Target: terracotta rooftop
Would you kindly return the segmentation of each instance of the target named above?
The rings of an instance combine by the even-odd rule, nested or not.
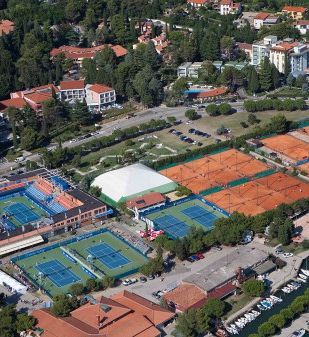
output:
[[[9,20],[3,20],[1,21],[0,22],[0,36],[7,34],[8,34],[14,30],[14,22],[13,22]]]
[[[207,0],[187,0],[188,3],[201,4],[202,5],[208,2]]]
[[[21,109],[27,105],[27,104],[23,98],[11,98],[13,99],[9,99],[1,101],[0,102],[0,111],[5,110],[9,107],[13,107],[19,109]]]
[[[261,12],[257,14],[254,19],[260,20],[264,20],[268,17],[269,17],[270,14],[265,12]]]
[[[182,312],[191,308],[199,308],[203,306],[206,302],[207,298],[206,294],[200,289],[196,286],[191,284],[182,284],[177,287],[168,293],[164,294],[164,297],[167,301],[172,302],[176,305],[176,308]]]
[[[227,88],[225,87],[220,87],[222,88],[218,88],[211,90],[203,92],[194,93],[190,94],[191,97],[200,98],[209,98],[219,96],[225,94],[227,92]]]
[[[299,20],[295,22],[294,25],[309,25],[309,20]]]
[[[146,300],[137,295],[124,292],[113,296],[117,298],[111,299],[102,297],[93,304],[88,303],[71,312],[71,316],[62,318],[54,316],[50,311],[45,309],[37,310],[32,313],[38,320],[37,326],[44,330],[42,337],[139,337],[160,337],[160,332],[152,322],[155,321],[159,324],[173,317],[174,314],[165,309]]]
[[[142,209],[152,205],[154,205],[165,201],[165,197],[161,194],[158,192],[150,192],[152,193],[145,194],[145,195],[134,198],[126,202],[127,207],[131,209],[133,208]]]
[[[83,48],[72,46],[67,46],[65,45],[58,48],[55,48],[51,50],[50,55],[52,56],[56,56],[60,54],[64,54],[66,58],[75,59],[92,58],[94,57],[96,53],[101,51],[107,47],[110,47],[115,53],[117,57],[121,57],[126,55],[127,53],[127,49],[123,48],[122,46],[118,45],[104,44],[106,45],[102,45],[89,48]]]
[[[161,324],[173,318],[175,314],[168,310],[163,308],[160,306],[136,294],[124,290],[123,292],[118,293],[111,297],[114,300],[131,309],[135,312],[141,314],[145,316],[156,326]]]
[[[282,10],[283,11],[290,12],[305,13],[307,10],[307,8],[299,6],[284,6]]]
[[[299,42],[283,42],[279,44],[278,44],[270,49],[273,49],[271,50],[282,51],[288,51],[299,45]]]
[[[95,84],[91,86],[90,89],[91,90],[99,94],[112,91],[114,90],[110,87],[102,84]]]
[[[83,80],[73,80],[69,81],[61,81],[60,84],[60,90],[64,90],[79,89],[84,89],[85,85],[85,81]]]
[[[39,104],[43,102],[48,101],[50,99],[52,99],[52,95],[47,93],[37,92],[33,92],[35,93],[29,93],[31,94],[24,95],[24,98],[27,102],[28,100],[34,103]]]

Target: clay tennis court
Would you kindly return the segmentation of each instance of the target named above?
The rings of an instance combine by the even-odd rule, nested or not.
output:
[[[214,155],[206,156],[200,159],[192,161],[188,163],[182,164],[160,171],[160,173],[180,184],[188,188],[195,193],[199,193],[204,190],[217,186],[225,186],[232,181],[246,177],[251,177],[260,172],[267,170],[268,166],[252,157],[234,149],[231,149]]]
[[[309,163],[307,163],[302,165],[301,165],[296,168],[300,169],[302,171],[307,172],[305,173],[309,174]]]
[[[235,187],[229,188],[207,196],[206,199],[224,209],[230,213],[237,211],[249,215],[255,215],[272,209],[283,203],[291,203],[302,198],[309,197],[309,185],[296,178],[287,175],[282,173],[277,173],[255,180]]]
[[[309,154],[309,144],[290,135],[280,135],[265,139],[262,141],[264,145],[275,152],[276,152],[290,158],[295,161],[299,161],[308,158]]]

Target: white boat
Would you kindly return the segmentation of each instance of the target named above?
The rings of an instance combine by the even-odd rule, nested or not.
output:
[[[309,270],[303,269],[301,269],[301,271],[304,275],[309,276]]]
[[[272,305],[274,305],[276,303],[273,299],[269,297],[270,298],[266,298],[267,301]]]
[[[306,330],[302,328],[303,329],[299,329],[293,332],[294,333],[290,336],[295,337],[302,337],[306,334]]]
[[[236,321],[235,323],[238,328],[242,329],[244,326],[244,324],[240,322]]]
[[[299,277],[297,277],[297,280],[303,283],[307,283],[305,282],[307,281]]]
[[[235,334],[234,331],[235,330],[230,327],[226,327],[226,331],[227,329],[228,333],[233,334]]]
[[[285,287],[281,289],[284,293],[290,293],[291,291],[291,289],[287,287]]]
[[[231,328],[237,331],[238,333],[238,330],[235,324],[231,324]]]
[[[252,313],[257,317],[262,313],[255,310],[252,310]]]
[[[297,290],[300,286],[301,288],[301,284],[298,282],[292,281],[291,283]]]
[[[307,280],[308,277],[306,275],[299,273],[301,274],[297,275],[303,279]]]
[[[244,315],[246,319],[250,322],[255,318],[251,316],[251,315],[247,313]]]
[[[297,289],[296,287],[291,284],[287,284],[287,287],[293,291]]]
[[[282,299],[274,295],[270,295],[270,299],[271,298],[276,302],[282,302]]]

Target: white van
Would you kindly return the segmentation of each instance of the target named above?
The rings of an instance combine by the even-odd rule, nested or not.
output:
[[[15,160],[15,162],[21,162],[25,160],[25,157],[23,156],[19,156],[21,157],[17,157]]]

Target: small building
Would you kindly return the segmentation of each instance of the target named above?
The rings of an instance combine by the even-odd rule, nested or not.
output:
[[[139,217],[140,212],[148,211],[153,209],[163,207],[166,203],[166,197],[160,193],[156,192],[153,192],[131,199],[126,202],[126,207],[134,213],[136,221],[137,219],[138,221]]]
[[[203,62],[195,62],[191,64],[188,69],[188,77],[191,78],[198,78],[199,76],[199,68],[200,70],[203,64]]]
[[[280,18],[276,16],[269,13],[264,12],[260,12],[255,16],[253,25],[256,30],[258,30],[262,28],[264,26],[271,26],[278,23],[279,19]]]
[[[220,3],[219,7],[220,15],[237,14],[239,14],[241,11],[241,3],[237,3],[232,0],[221,0]]]
[[[0,23],[0,36],[3,36],[8,34],[14,31],[14,22],[13,22],[9,20],[1,20]]]
[[[176,313],[178,312],[182,313],[188,310],[193,308],[198,309],[204,306],[207,301],[207,296],[205,292],[198,287],[194,285],[190,284],[180,284],[179,286],[163,295],[164,299],[168,302],[170,306],[175,308]]]
[[[100,112],[100,111],[105,109],[106,107],[114,105],[116,101],[116,93],[114,89],[108,86],[101,84],[95,84],[91,85],[89,84],[85,87],[86,97],[86,101],[88,108],[91,112]]]
[[[221,88],[217,88],[206,91],[196,92],[189,92],[188,95],[188,99],[193,101],[196,102],[202,103],[204,102],[208,102],[218,98],[219,97],[226,95],[228,91],[228,88],[226,87],[219,87]]]
[[[286,14],[294,20],[298,20],[303,19],[303,18],[305,14],[308,10],[307,8],[299,6],[284,6],[281,13]]]
[[[251,138],[251,139],[246,140],[246,143],[250,146],[255,148],[259,148],[263,146],[263,144],[259,139],[255,139]]]
[[[252,44],[247,43],[243,43],[237,42],[239,43],[236,43],[237,48],[241,51],[243,51],[246,55],[249,61],[250,60],[251,62],[252,56]]]
[[[246,62],[240,62],[234,61],[230,61],[226,63],[225,63],[222,68],[222,70],[227,67],[231,67],[237,69],[237,70],[241,70],[247,66],[249,64]]]
[[[301,35],[307,35],[305,34],[309,33],[309,20],[298,20],[294,23],[294,27],[298,29],[299,30]]]
[[[188,71],[189,67],[193,64],[191,62],[188,62],[184,63],[177,68],[177,73],[178,77],[188,77],[189,75],[189,69]]]

